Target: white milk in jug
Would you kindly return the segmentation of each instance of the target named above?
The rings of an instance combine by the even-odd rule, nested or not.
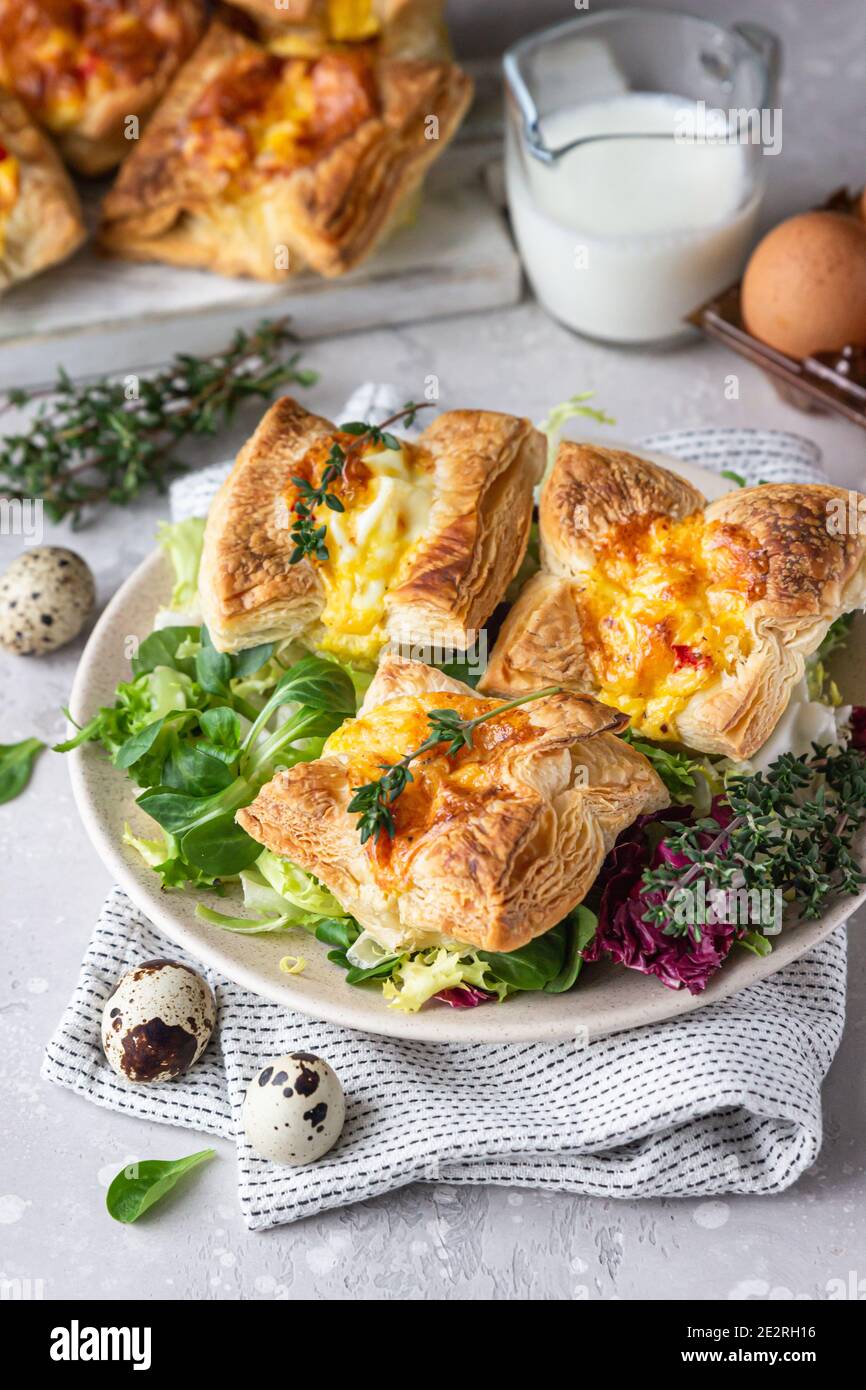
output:
[[[677,133],[677,138],[654,140],[618,138],[582,145],[546,165],[521,148],[509,123],[506,159],[506,174],[510,211],[524,264],[539,301],[558,319],[579,332],[611,342],[641,344],[667,339],[684,332],[683,316],[739,277],[750,242],[762,190],[752,162],[761,153],[749,145],[683,139],[689,120],[694,133],[695,103],[674,95],[629,92],[560,110],[542,118],[541,129],[546,148],[556,150],[581,136],[652,132]]]

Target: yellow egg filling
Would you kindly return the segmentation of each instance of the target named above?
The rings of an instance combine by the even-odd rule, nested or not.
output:
[[[0,146],[0,255],[4,251],[9,218],[18,199],[20,188],[20,166],[17,158]]]
[[[701,513],[678,521],[662,518],[626,524],[608,538],[594,568],[579,580],[581,623],[587,657],[598,686],[598,698],[628,714],[638,732],[657,740],[677,740],[677,717],[692,696],[722,674],[730,674],[751,649],[751,637],[743,615],[761,580],[760,567],[744,536],[737,536],[729,526],[707,525]]]
[[[327,489],[341,500],[344,510],[337,513],[323,504],[314,513],[316,524],[326,528],[327,560],[312,560],[325,592],[325,603],[313,637],[317,647],[344,659],[373,665],[388,639],[385,623],[387,594],[402,580],[417,544],[428,528],[433,489],[432,465],[428,457],[414,445],[403,442],[397,450],[371,444],[354,454],[341,477]],[[301,473],[317,483],[326,464],[331,440],[317,447],[301,467]],[[290,510],[298,497],[293,486],[285,495]],[[347,435],[340,440],[344,449],[352,449],[353,438]]]

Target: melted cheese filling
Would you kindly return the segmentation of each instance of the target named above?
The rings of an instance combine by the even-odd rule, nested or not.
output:
[[[414,547],[427,529],[432,498],[432,474],[411,446],[405,444],[398,450],[380,448],[364,451],[362,461],[366,479],[344,499],[345,511],[339,514],[321,506],[316,512],[318,522],[327,526],[328,561],[315,564],[325,589],[326,601],[320,620],[326,630],[318,646],[345,659],[374,662],[388,637],[384,624],[386,595],[405,571]]]
[[[356,42],[366,40],[376,36],[380,31],[379,19],[374,12],[373,0],[328,0],[328,25],[330,36],[338,42]]]
[[[692,696],[721,675],[730,675],[752,648],[744,613],[762,578],[746,537],[733,535],[730,528],[707,524],[700,513],[678,521],[662,518],[622,526],[609,538],[594,568],[579,580],[582,633],[590,666],[597,682],[599,699],[627,713],[638,731],[656,740],[677,740],[677,717]]]
[[[19,160],[0,145],[0,255],[5,250],[6,236],[9,217],[17,201],[20,189],[20,169]]]
[[[113,6],[106,0],[97,6],[80,3],[70,9],[68,23],[54,13],[52,5],[32,6],[21,16],[12,11],[3,19],[0,37],[8,51],[5,60],[0,54],[0,79],[19,94],[27,106],[38,112],[41,122],[54,132],[63,132],[80,123],[89,103],[124,83],[132,84],[158,71],[168,40],[188,47],[192,38],[185,20],[173,15],[169,3],[142,4],[140,13]]]
[[[324,150],[352,132],[375,113],[377,105],[372,69],[365,50],[326,53],[314,58],[278,57],[266,52],[244,53],[226,66],[202,94],[191,113],[182,149],[186,157],[230,175],[223,195],[236,196],[245,191],[252,175],[287,173],[314,160]]]
[[[333,43],[360,43],[376,38],[382,32],[379,20],[374,11],[373,0],[328,0],[325,23],[317,27],[308,28],[301,24],[273,35],[268,41],[268,50],[281,56],[315,56],[325,51]]]
[[[502,753],[534,736],[537,731],[526,709],[518,707],[475,728],[471,746],[449,756],[444,743],[411,762],[412,779],[393,804],[394,838],[382,833],[377,842],[368,839],[367,848],[378,884],[386,891],[397,893],[411,884],[411,864],[421,837],[458,816],[467,817],[486,800],[495,800],[502,795],[501,784],[491,766]],[[397,697],[378,706],[370,714],[347,720],[325,743],[322,756],[336,756],[346,763],[352,788],[380,778],[383,763],[395,763],[423,742],[429,733],[428,713],[433,709],[455,709],[461,718],[472,718],[499,705],[501,701],[446,692],[427,692],[418,695]]]

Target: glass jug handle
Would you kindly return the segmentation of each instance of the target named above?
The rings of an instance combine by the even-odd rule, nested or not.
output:
[[[782,48],[781,41],[774,33],[760,25],[750,22],[737,22],[732,27],[733,31],[740,35],[761,57],[765,65],[767,73],[766,106],[775,105],[782,60]]]

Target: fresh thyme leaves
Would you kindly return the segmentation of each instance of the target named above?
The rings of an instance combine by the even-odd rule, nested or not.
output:
[[[344,504],[329,487],[343,474],[349,460],[358,458],[366,447],[373,445],[396,451],[401,447],[399,439],[388,431],[388,426],[402,421],[405,428],[411,428],[420,409],[427,408],[430,403],[409,402],[378,426],[360,421],[340,425],[340,433],[355,436],[346,450],[337,440],[333,443],[317,487],[301,476],[292,476],[291,481],[299,491],[291,511],[295,519],[291,528],[291,535],[295,544],[290,559],[290,564],[298,564],[306,555],[320,562],[328,561],[329,553],[326,543],[327,525],[316,521],[316,510],[323,505],[336,513],[345,512]]]
[[[424,741],[395,764],[382,764],[383,776],[372,782],[352,788],[354,795],[347,809],[359,813],[358,828],[362,845],[372,838],[376,844],[383,829],[390,839],[396,831],[391,807],[413,777],[408,767],[414,759],[444,743],[446,756],[452,756],[463,748],[472,746],[473,733],[479,725],[513,708],[560,692],[561,686],[552,686],[512,700],[471,719],[463,719],[454,709],[438,709],[427,712],[429,734]]]
[[[677,899],[693,880],[703,878],[708,892],[719,889],[779,893],[807,919],[819,917],[831,897],[856,893],[866,879],[853,853],[853,840],[866,820],[866,761],[857,750],[832,751],[814,744],[813,756],[800,758],[785,752],[765,773],[729,776],[724,795],[732,817],[726,822],[714,815],[667,827],[665,862],[643,872],[643,890],[656,896],[648,905],[644,920],[661,928],[666,935],[677,936],[689,931],[700,940],[700,932],[674,912]]]
[[[54,387],[32,392],[17,390],[7,393],[3,409],[23,406],[47,396],[24,431],[0,440],[0,497],[10,500],[40,497],[51,521],[69,517],[79,525],[86,509],[105,502],[124,506],[150,485],[163,492],[170,477],[185,466],[174,454],[178,443],[191,436],[214,435],[247,398],[267,399],[289,382],[310,386],[318,374],[298,367],[299,352],[285,353],[294,341],[285,320],[262,322],[253,332],[236,332],[228,349],[207,358],[178,353],[171,365],[153,375],[75,382],[62,370]]]

